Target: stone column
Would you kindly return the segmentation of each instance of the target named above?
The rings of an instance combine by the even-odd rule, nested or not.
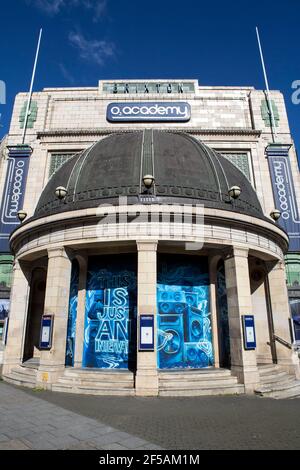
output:
[[[246,393],[252,393],[259,384],[259,376],[257,367],[256,354],[256,350],[245,350],[243,342],[242,315],[252,314],[252,306],[250,284],[248,262],[248,250],[234,247],[231,255],[225,259],[225,270],[227,294],[230,342],[231,360],[231,371],[233,375],[237,376],[239,382],[244,384]]]
[[[86,255],[77,255],[76,258],[79,264],[79,273],[78,296],[76,327],[75,347],[74,368],[81,368],[82,366],[83,345],[84,339],[85,310],[86,300],[86,289],[87,273],[87,269],[88,259]]]
[[[157,312],[156,300],[157,278],[157,241],[137,241],[138,259],[138,317],[142,314],[155,314],[154,341],[155,347],[153,352],[143,351],[141,352],[137,351],[137,366],[135,386],[136,388],[136,395],[141,396],[158,396],[158,390],[157,352],[156,346],[157,338],[156,312]]]
[[[290,311],[286,281],[285,265],[283,261],[279,261],[268,274],[269,285],[274,329],[274,334],[288,343],[291,343],[290,329],[289,325]],[[287,371],[291,373],[296,373],[297,377],[300,377],[299,364],[299,359],[297,354],[293,354],[293,351],[278,341],[276,341],[276,352],[278,364],[284,366]]]
[[[26,263],[19,262],[17,259],[14,261],[10,308],[7,343],[5,349],[4,356],[3,375],[4,375],[10,372],[11,368],[22,363],[23,357],[24,340],[26,331],[27,316],[29,296],[30,288],[29,289],[30,270]]]
[[[66,342],[67,330],[69,301],[71,274],[72,264],[64,248],[55,248],[48,250],[48,264],[44,314],[49,314],[54,315],[54,319],[52,343],[52,347],[50,351],[41,351],[40,364],[37,376],[37,383],[44,388],[50,388],[51,384],[55,382],[62,373],[65,367]]]
[[[210,308],[211,314],[212,334],[214,353],[214,363],[216,368],[220,367],[219,349],[218,328],[217,305],[217,265],[219,260],[221,256],[217,255],[209,257],[209,268],[210,290]]]

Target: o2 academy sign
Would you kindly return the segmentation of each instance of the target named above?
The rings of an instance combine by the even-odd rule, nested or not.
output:
[[[191,108],[188,102],[151,102],[122,102],[110,103],[107,108],[107,120],[110,122],[188,122],[191,117]]]
[[[6,253],[10,253],[9,242],[9,237],[12,232],[20,223],[17,215],[19,210],[23,208],[24,197],[28,171],[30,156],[32,152],[32,148],[26,145],[22,146],[9,147],[9,152],[7,166],[6,180],[4,186],[2,197],[2,201],[0,209],[0,252]]]

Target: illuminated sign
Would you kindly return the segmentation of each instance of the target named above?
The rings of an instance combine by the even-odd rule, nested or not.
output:
[[[174,121],[179,122],[186,122],[190,120],[191,116],[191,108],[189,104],[185,102],[125,102],[121,103],[115,102],[117,103],[110,103],[107,108],[107,120],[111,122],[161,122],[166,121],[170,122]]]

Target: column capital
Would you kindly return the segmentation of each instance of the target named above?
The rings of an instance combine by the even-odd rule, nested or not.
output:
[[[158,241],[159,240],[138,240],[136,241],[137,245],[137,250],[140,251],[157,251]]]
[[[225,260],[232,258],[248,258],[249,254],[249,250],[248,248],[238,247],[233,246],[231,250],[227,254],[225,257]]]
[[[57,258],[61,257],[65,258],[69,258],[69,257],[64,247],[58,247],[54,248],[48,248],[47,251],[48,255],[48,259],[53,258]]]

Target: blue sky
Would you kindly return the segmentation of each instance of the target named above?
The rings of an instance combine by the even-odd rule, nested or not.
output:
[[[216,0],[210,1],[190,0],[11,0],[1,2],[0,48],[1,52],[0,80],[5,81],[7,88],[7,105],[0,104],[1,121],[0,138],[8,131],[14,97],[20,91],[28,91],[39,28],[43,27],[43,39],[34,90],[38,91],[45,87],[80,86],[97,86],[98,79],[145,78],[198,78],[201,85],[248,85],[264,89],[264,84],[255,34],[255,26],[259,25],[271,88],[280,90],[284,93],[291,127],[296,146],[300,149],[300,106],[292,103],[292,82],[300,79],[299,40],[300,0],[287,0],[280,2],[265,0]]]

